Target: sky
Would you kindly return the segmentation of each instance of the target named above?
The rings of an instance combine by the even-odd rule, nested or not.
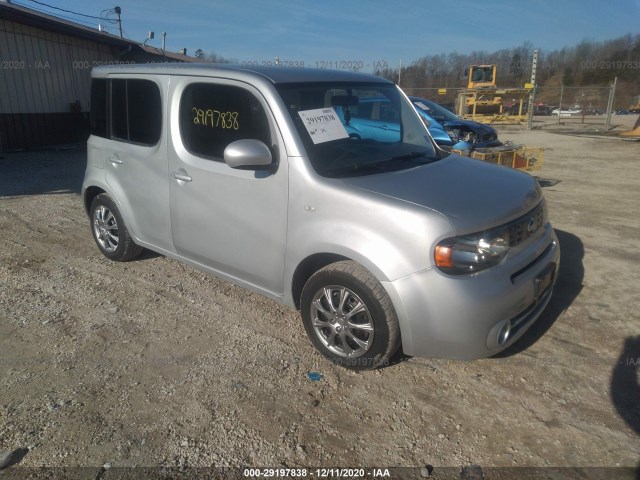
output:
[[[147,43],[160,48],[162,32],[167,32],[166,48],[173,52],[185,47],[191,56],[198,49],[243,62],[267,64],[277,57],[283,62],[304,62],[304,66],[338,67],[358,64],[363,71],[373,71],[377,67],[407,65],[425,55],[454,52],[467,53],[483,50],[488,52],[520,46],[526,41],[544,52],[575,45],[583,40],[602,41],[630,33],[640,33],[640,0],[534,0],[467,0],[445,1],[408,0],[242,0],[82,0],[10,0],[15,3],[96,26],[99,20],[53,9],[42,4],[100,18],[102,10],[120,6],[125,37],[141,42],[146,39],[148,31],[155,31],[155,38]],[[113,33],[117,33],[114,24],[102,22]]]

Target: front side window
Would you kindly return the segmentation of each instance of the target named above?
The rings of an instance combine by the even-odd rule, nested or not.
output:
[[[234,141],[244,139],[257,139],[271,147],[271,133],[267,116],[261,103],[251,92],[239,87],[206,83],[193,83],[185,88],[180,101],[180,128],[182,141],[186,149],[193,154],[212,160],[222,161],[225,148]]]
[[[395,85],[376,83],[341,83],[320,82],[316,83],[280,84],[277,88],[291,116],[301,138],[313,167],[322,176],[335,177],[365,175],[409,168],[437,160],[438,156],[427,131],[411,104],[403,97]]]
[[[158,85],[150,80],[136,79],[112,79],[111,84],[111,134],[112,138],[145,145],[156,145],[161,137],[162,117],[161,97]]]

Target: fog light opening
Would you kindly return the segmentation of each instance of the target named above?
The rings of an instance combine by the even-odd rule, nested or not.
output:
[[[503,346],[508,340],[510,338],[511,322],[510,320],[503,325],[498,334],[498,339],[497,337],[498,344],[499,346]]]

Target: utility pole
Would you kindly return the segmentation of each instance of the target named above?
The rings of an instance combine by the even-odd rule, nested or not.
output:
[[[167,32],[162,32],[162,48],[163,54],[165,51],[166,33]]]
[[[558,116],[558,125],[560,124],[560,120],[562,111],[563,93],[564,89],[564,84],[561,84],[560,98],[559,103],[560,103],[558,109],[559,113]]]
[[[117,17],[117,21],[119,26],[119,30],[120,38],[123,38],[122,28],[121,19],[121,8],[118,6],[117,5],[114,9],[115,12]]]
[[[617,77],[615,77],[609,93],[609,97],[608,101],[606,117],[606,127],[605,125],[606,130],[610,130],[611,119],[614,102],[614,99],[617,82]]]
[[[531,75],[531,80],[530,82],[533,87],[529,97],[528,109],[527,112],[527,129],[530,130],[532,129],[533,117],[534,103],[536,87],[536,74],[537,68],[538,50],[534,48],[533,55]]]

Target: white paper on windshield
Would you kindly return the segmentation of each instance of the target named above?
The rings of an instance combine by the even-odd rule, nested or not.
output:
[[[414,103],[416,104],[415,105],[419,107],[423,110],[428,111],[432,110],[431,109],[423,103],[419,101]]]
[[[317,109],[303,111],[299,111],[298,114],[302,120],[306,129],[311,137],[314,144],[317,144],[339,139],[348,138],[349,136],[340,119],[332,106],[327,108]]]

